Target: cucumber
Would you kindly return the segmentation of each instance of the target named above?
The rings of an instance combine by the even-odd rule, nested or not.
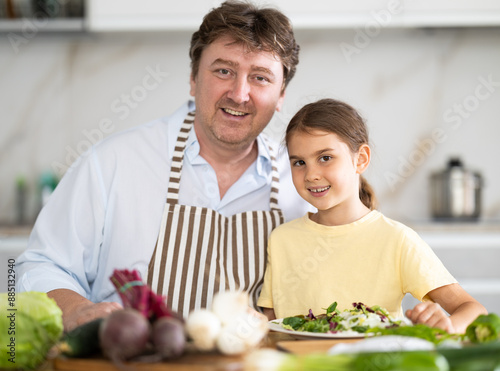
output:
[[[404,352],[385,352],[363,353],[358,354],[354,361],[353,370],[358,370],[363,371],[367,370],[380,371],[439,371],[449,371],[448,363],[445,357],[435,352],[423,351],[408,351]]]
[[[58,346],[63,355],[74,358],[85,357],[98,353],[100,351],[99,338],[99,328],[104,318],[99,318],[82,325],[66,333],[61,340]]]

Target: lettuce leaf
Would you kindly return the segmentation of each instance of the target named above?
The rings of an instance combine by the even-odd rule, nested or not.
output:
[[[59,340],[63,331],[62,312],[55,302],[44,293],[36,292],[23,292],[10,297],[7,292],[0,294],[0,308],[1,313],[0,320],[0,344],[4,345],[6,350],[0,356],[0,369],[33,369],[43,363],[51,347]]]
[[[467,327],[466,331],[466,335],[472,343],[481,343],[493,341],[500,339],[500,318],[497,314],[493,313],[489,313],[488,315],[480,315]]]
[[[29,316],[43,327],[47,333],[49,340],[54,343],[58,340],[62,334],[63,330],[62,312],[54,300],[48,297],[46,293],[30,291],[32,292],[22,292],[17,294],[16,303],[18,310]]]

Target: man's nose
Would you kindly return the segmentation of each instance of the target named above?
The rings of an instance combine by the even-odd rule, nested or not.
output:
[[[249,100],[250,90],[250,86],[246,78],[238,78],[234,80],[230,90],[228,93],[228,97],[234,101],[235,103],[240,104],[247,102]]]

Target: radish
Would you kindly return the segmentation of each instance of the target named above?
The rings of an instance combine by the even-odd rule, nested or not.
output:
[[[157,353],[159,353],[163,359],[171,359],[179,357],[183,354],[186,343],[186,336],[183,323],[178,319],[171,317],[163,317],[156,320],[153,324],[151,338],[154,347]]]
[[[119,363],[135,356],[139,355],[145,351],[150,337],[151,330],[151,326],[148,320],[137,310],[130,308],[126,308],[122,310],[116,310],[103,320],[99,329],[99,339],[101,348],[104,354],[114,362]]]

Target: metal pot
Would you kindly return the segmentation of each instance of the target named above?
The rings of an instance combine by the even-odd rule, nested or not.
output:
[[[481,213],[481,191],[483,183],[481,175],[477,172],[473,172],[464,168],[462,161],[458,158],[451,158],[446,169],[442,171],[431,174],[431,200],[432,216],[437,219],[462,220],[477,220]]]

